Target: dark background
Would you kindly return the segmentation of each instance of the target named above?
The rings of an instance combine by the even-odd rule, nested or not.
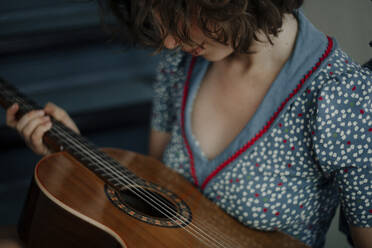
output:
[[[155,66],[158,58],[149,56],[152,51],[128,50],[124,53],[124,47],[114,42],[108,42],[109,38],[100,28],[98,9],[96,5],[88,0],[9,0],[0,2],[0,75],[42,104],[52,101],[66,109],[77,123],[83,135],[100,146],[109,147],[117,147],[147,153],[147,142],[149,127],[150,102],[152,93],[151,85],[155,74]],[[372,49],[368,45],[372,38],[371,12],[372,4],[371,0],[352,1],[348,0],[314,0],[304,2],[303,10],[314,25],[326,34],[336,38],[340,46],[360,64],[364,64],[372,58]],[[4,127],[5,111],[0,109],[0,240],[2,236],[1,227],[5,225],[15,225],[36,163],[40,158],[26,148],[16,133]],[[342,247],[349,247],[344,235],[338,231],[338,218],[334,218],[327,236],[325,248]]]
[[[149,131],[149,120],[151,108],[152,88],[158,58],[151,55],[153,51],[131,49],[117,41],[110,41],[110,35],[104,32],[100,23],[98,5],[92,1],[52,0],[15,0],[11,1],[0,1],[0,76],[15,86],[42,106],[49,101],[53,102],[65,109],[76,122],[83,135],[101,147],[116,147],[146,154]],[[14,226],[17,222],[35,166],[40,157],[32,153],[25,145],[17,133],[5,126],[5,110],[0,109],[0,226]]]

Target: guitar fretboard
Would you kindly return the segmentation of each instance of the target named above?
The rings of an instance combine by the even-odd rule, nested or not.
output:
[[[58,121],[51,117],[52,123],[52,128],[46,132],[43,138],[49,149],[56,151],[66,151],[85,166],[106,182],[118,189],[125,186],[135,183],[138,184],[142,180],[124,167],[117,161],[98,149],[95,145],[80,135],[70,129]],[[25,114],[33,110],[42,109],[42,107],[21,93],[19,91],[4,80],[0,78],[0,104],[6,109],[15,103],[19,103],[19,110],[17,114],[17,118],[21,118]]]

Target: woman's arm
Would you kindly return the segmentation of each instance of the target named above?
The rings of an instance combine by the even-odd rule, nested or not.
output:
[[[154,157],[159,160],[161,160],[163,153],[166,147],[170,140],[171,136],[171,134],[167,132],[158,131],[153,129],[151,129],[149,144],[149,155]]]
[[[366,228],[349,225],[349,227],[355,248],[371,248],[372,246],[372,228]]]

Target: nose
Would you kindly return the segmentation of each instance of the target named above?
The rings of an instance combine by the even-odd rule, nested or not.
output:
[[[170,35],[166,36],[166,37],[164,41],[164,46],[168,49],[174,49],[178,47],[179,45],[178,43],[174,37]]]

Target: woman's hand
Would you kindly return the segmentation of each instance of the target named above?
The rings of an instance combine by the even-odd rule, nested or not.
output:
[[[80,134],[79,130],[66,111],[52,103],[47,103],[43,110],[35,110],[30,112],[26,114],[19,120],[16,119],[16,113],[18,112],[19,108],[18,104],[14,104],[9,108],[7,109],[6,116],[6,122],[8,126],[13,128],[17,130],[24,139],[27,145],[37,154],[42,155],[46,155],[52,153],[43,143],[42,137],[52,126],[51,120],[49,116],[51,116],[76,132]]]

